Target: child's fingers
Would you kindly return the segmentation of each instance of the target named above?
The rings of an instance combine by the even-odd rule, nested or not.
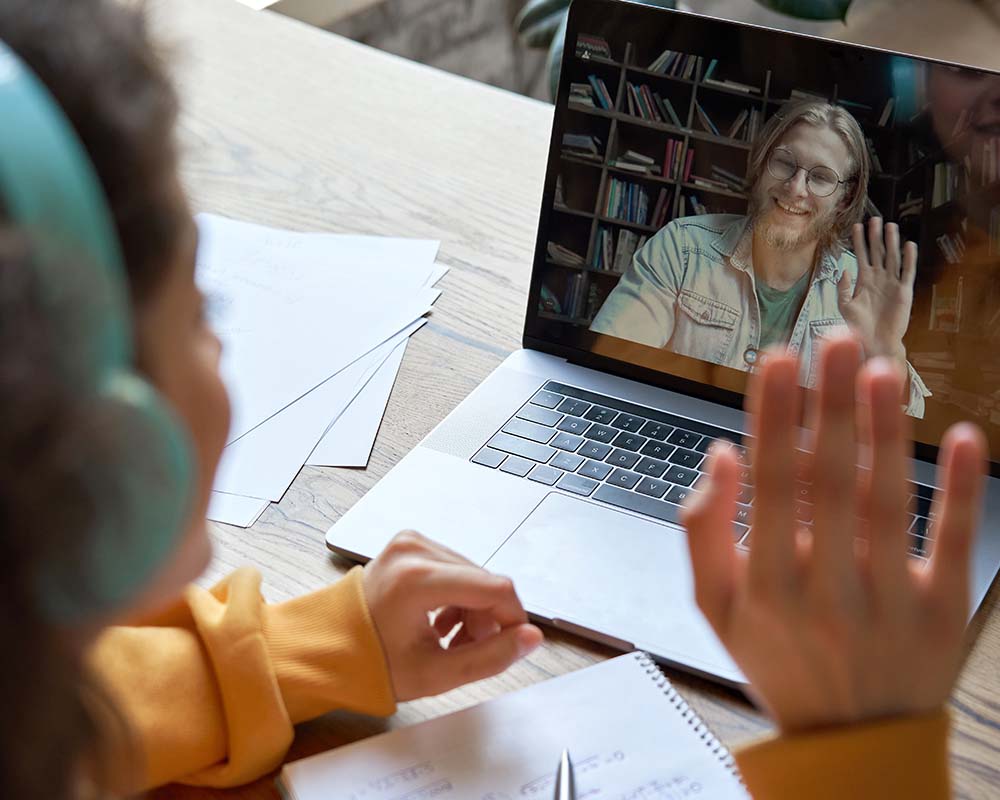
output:
[[[793,574],[794,556],[796,472],[800,394],[797,380],[798,366],[794,358],[784,355],[773,355],[764,366],[755,393],[759,393],[754,418],[754,426],[757,452],[752,463],[755,497],[752,509],[752,543],[748,569],[748,578],[752,585],[772,593],[788,585],[789,576]]]
[[[969,559],[979,517],[986,465],[987,447],[982,431],[972,424],[961,423],[949,429],[943,438],[938,482],[945,492],[939,501],[939,515],[936,521],[930,564],[929,585],[932,601],[941,605],[959,603],[965,609],[968,601]]]
[[[437,608],[443,606],[460,606],[466,609],[488,611],[502,628],[527,622],[527,615],[509,578],[494,575],[478,567],[428,561],[412,565],[408,581],[405,568],[401,577],[407,583],[400,588],[407,593],[414,603],[424,608]]]
[[[735,556],[732,532],[732,522],[735,510],[739,467],[735,451],[727,445],[715,443],[710,450],[709,479],[707,489],[699,494],[682,513],[682,520],[686,530],[694,580],[696,601],[709,622],[719,631],[725,630],[735,579]]]
[[[906,553],[909,491],[907,484],[909,465],[908,458],[909,426],[899,403],[904,381],[899,369],[884,359],[873,359],[864,368],[861,380],[862,390],[866,398],[865,410],[869,418],[871,465],[867,478],[867,511],[870,555],[874,577],[873,590],[884,604],[902,601],[907,573]]]
[[[463,684],[487,678],[504,671],[515,662],[528,654],[541,644],[543,636],[539,628],[529,623],[506,628],[482,641],[475,641],[435,653],[428,661],[426,670],[433,684],[425,694],[439,693]]]

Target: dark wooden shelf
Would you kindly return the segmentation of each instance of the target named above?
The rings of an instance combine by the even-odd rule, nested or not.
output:
[[[617,225],[651,233],[655,233],[660,228],[628,221],[616,218],[599,215],[597,218],[600,222]]]
[[[730,190],[719,188],[712,188],[701,186],[688,182],[680,183],[680,187],[696,192],[703,192],[731,197],[743,200],[747,200],[749,196],[745,193],[740,193]]]
[[[712,133],[693,130],[689,134],[691,138],[716,144],[742,149],[748,151],[751,149],[751,145],[744,141],[723,136],[718,136]]]
[[[588,212],[566,206],[553,203],[552,208],[554,211],[590,219],[594,216],[592,212]]]

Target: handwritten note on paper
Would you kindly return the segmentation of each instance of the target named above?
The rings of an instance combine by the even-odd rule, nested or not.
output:
[[[737,779],[693,728],[689,720],[666,696],[664,686],[631,654],[515,692],[461,712],[400,729],[286,766],[282,781],[296,800],[533,800],[552,798],[557,763],[563,747],[568,747],[574,760],[578,798],[590,800],[750,800]]]

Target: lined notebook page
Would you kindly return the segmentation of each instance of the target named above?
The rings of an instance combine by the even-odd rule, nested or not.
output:
[[[463,800],[508,800],[553,797],[555,771],[563,748],[568,747],[574,763],[578,798],[612,800],[750,799],[736,777],[730,756],[688,707],[649,658],[634,652],[543,682],[456,713],[380,735],[287,765],[280,781],[284,793],[295,800],[429,800],[436,798]]]

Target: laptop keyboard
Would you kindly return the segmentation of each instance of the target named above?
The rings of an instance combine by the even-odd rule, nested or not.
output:
[[[707,477],[702,470],[709,446],[717,439],[727,440],[737,448],[743,462],[733,536],[739,547],[749,548],[753,534],[750,528],[753,491],[747,452],[740,433],[556,382],[547,382],[470,460],[477,464],[662,521],[679,524],[681,507],[689,494],[698,492]],[[926,560],[935,522],[930,511],[932,487],[911,482],[910,555]],[[812,505],[809,484],[798,482],[797,517],[807,528],[812,522]]]

